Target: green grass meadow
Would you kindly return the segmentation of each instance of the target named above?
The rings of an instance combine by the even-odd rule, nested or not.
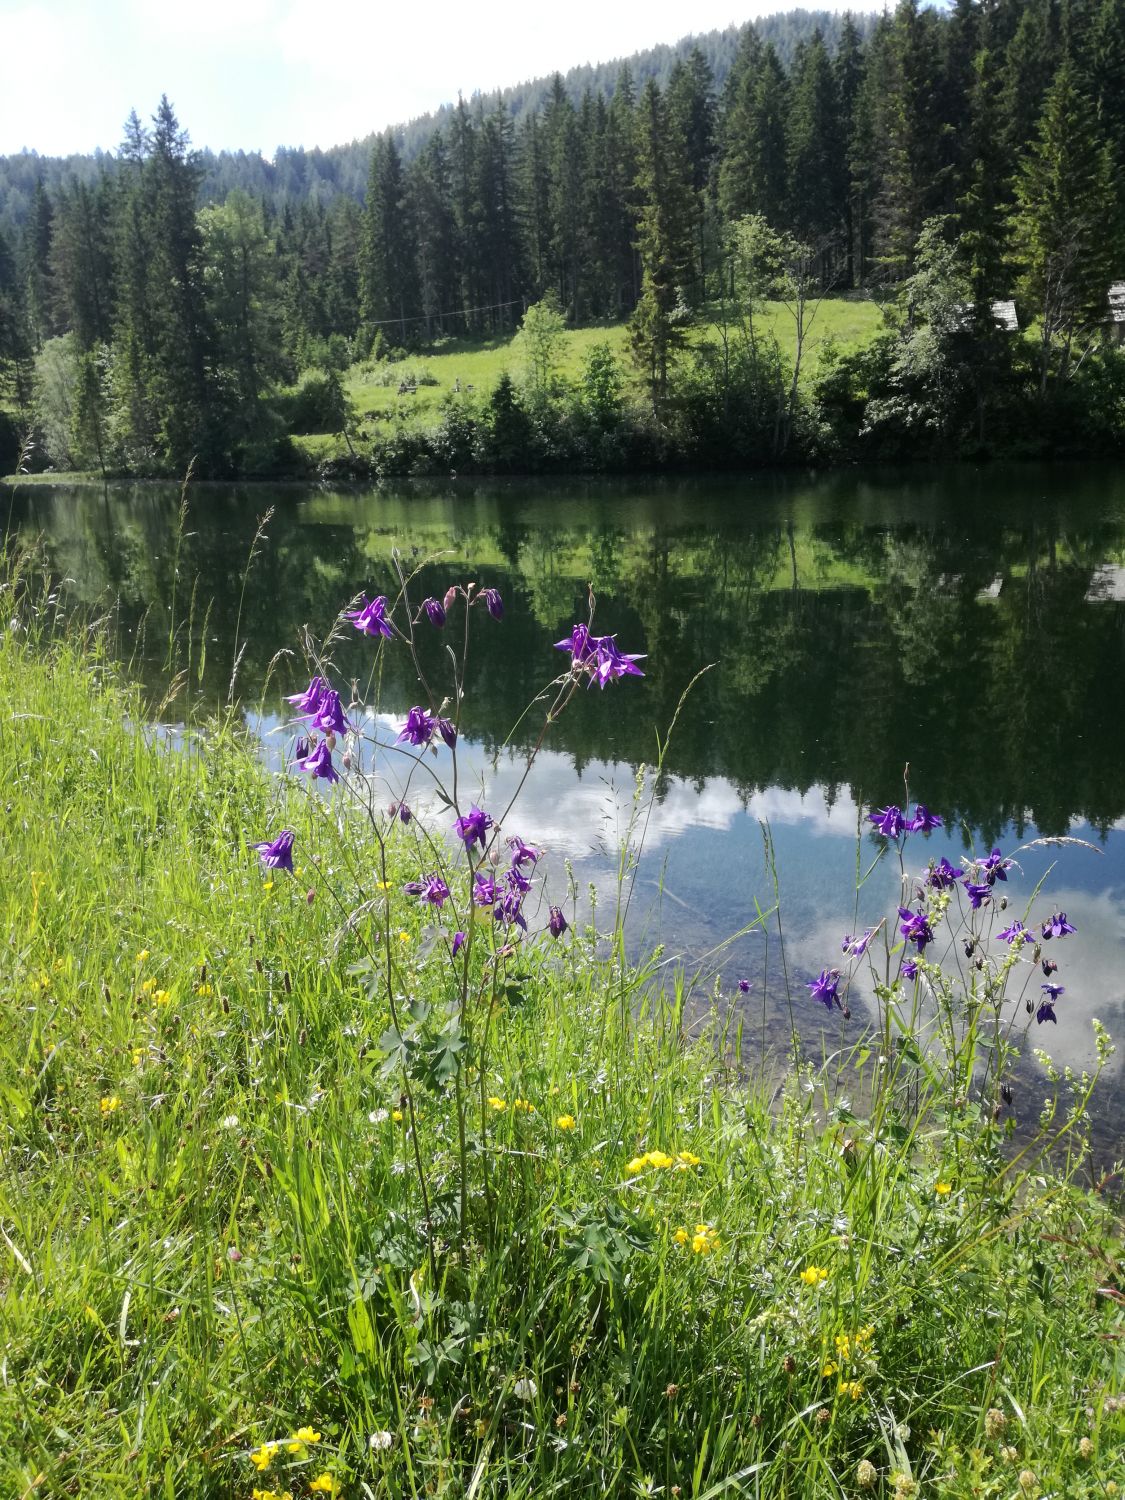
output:
[[[939,1068],[903,1049],[881,1067],[878,1046],[773,1076],[716,996],[689,996],[651,961],[629,965],[604,891],[595,931],[577,918],[558,942],[537,927],[509,946],[487,926],[459,971],[447,959],[447,929],[401,888],[433,859],[427,831],[394,823],[382,853],[338,789],[313,797],[298,778],[269,775],[233,720],[184,738],[147,727],[139,694],[108,653],[112,630],[74,617],[25,570],[8,568],[0,595],[0,853],[6,950],[0,993],[0,1496],[16,1497],[343,1497],[756,1496],[1112,1496],[1125,1484],[1124,1316],[1115,1203],[1083,1186],[1080,1118],[1068,1129],[1066,1089],[1038,1147],[1009,1144]],[[435,1054],[424,1084],[389,1007],[454,1008],[463,971],[473,1036],[472,1066]],[[263,870],[250,843],[293,829],[296,873]]]

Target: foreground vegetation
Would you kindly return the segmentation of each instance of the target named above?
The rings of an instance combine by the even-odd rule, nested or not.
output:
[[[1003,1052],[983,1046],[998,1005],[948,996],[949,1055],[919,1050],[926,1025],[894,977],[884,1038],[819,1068],[797,1058],[779,1093],[725,1008],[626,963],[609,902],[591,927],[577,904],[536,913],[531,893],[488,923],[464,892],[492,867],[467,836],[459,871],[434,833],[467,799],[429,824],[363,801],[364,741],[328,731],[303,764],[336,764],[346,780],[320,798],[297,770],[269,777],[230,721],[184,741],[144,728],[141,702],[107,656],[105,632],[78,624],[24,572],[4,587],[0,666],[6,962],[0,1056],[4,1117],[0,1186],[0,1488],[18,1496],[603,1495],[1114,1495],[1125,1482],[1117,1225],[1111,1203],[1079,1186],[1087,1079],[1058,1078],[1038,1131],[1003,1145]],[[405,610],[403,598],[359,613],[372,653],[407,650],[438,613]],[[487,653],[487,630],[503,630],[503,600],[469,593],[443,603],[459,633]],[[401,759],[403,796],[428,778],[427,712],[415,710]],[[502,831],[534,890],[539,856],[515,813]],[[555,679],[557,712],[594,662],[575,635],[572,672]],[[601,646],[595,659],[614,692],[628,691],[629,659]],[[291,830],[293,874],[277,846],[263,864],[253,846]],[[1023,972],[1007,958],[982,984]],[[903,973],[897,937],[884,979]],[[710,1022],[686,1036],[687,1006]],[[468,937],[453,943],[446,900]],[[941,968],[922,964],[940,996]]]

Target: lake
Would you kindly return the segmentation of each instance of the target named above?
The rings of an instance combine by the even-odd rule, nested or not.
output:
[[[688,682],[705,665],[672,735],[650,810],[626,928],[634,951],[660,942],[666,963],[696,974],[700,993],[730,995],[748,977],[747,1047],[784,1039],[789,1026],[776,932],[725,942],[774,901],[761,827],[768,824],[775,852],[791,992],[803,1037],[817,1055],[862,1026],[863,1001],[845,1030],[809,998],[805,981],[841,960],[841,939],[891,910],[899,889],[897,866],[885,860],[856,895],[856,876],[880,848],[864,814],[902,798],[907,763],[911,793],[945,818],[945,829],[914,841],[907,863],[1067,834],[1097,847],[1037,847],[1020,854],[1007,891],[1015,915],[1050,869],[1035,916],[1063,908],[1079,931],[1055,952],[1066,987],[1057,1026],[1032,1027],[1031,1042],[1078,1069],[1092,1061],[1091,1016],[1125,1039],[1125,469],[1054,466],[768,476],[699,481],[423,482],[389,491],[345,493],[308,488],[193,486],[181,536],[177,486],[25,487],[0,491],[7,530],[42,539],[52,571],[90,606],[116,601],[115,648],[143,681],[155,712],[169,683],[169,637],[188,682],[164,718],[204,714],[225,702],[237,653],[236,699],[275,763],[285,742],[286,695],[308,682],[299,642],[303,625],[322,636],[354,593],[395,593],[392,549],[422,569],[416,599],[466,579],[501,590],[505,620],[475,620],[462,739],[486,807],[502,808],[541,720],[521,714],[565,661],[551,646],[585,616],[588,583],[597,593],[596,631],[645,656],[644,677],[581,693],[551,732],[509,828],[545,848],[549,898],[566,894],[568,861],[582,899],[593,880],[606,921],[639,764],[651,764]],[[421,697],[406,652],[386,651],[373,711],[389,731]],[[1121,1050],[1098,1103],[1098,1139],[1107,1151],[1125,1141]],[[331,648],[340,681],[369,683],[373,643],[353,635]],[[443,636],[423,634],[426,673],[444,673]],[[1038,1110],[1042,1083],[1027,1063],[1025,1113]],[[252,567],[246,563],[259,517],[274,508]]]

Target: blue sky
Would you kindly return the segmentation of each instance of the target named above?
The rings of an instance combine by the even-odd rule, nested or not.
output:
[[[605,60],[651,45],[789,7],[785,0],[629,0],[625,3],[572,0],[567,5],[530,5],[512,0],[190,0],[0,0],[0,32],[5,60],[0,91],[0,155],[30,148],[49,155],[117,148],[129,108],[148,118],[165,91],[199,147],[259,149],[269,156],[278,144],[328,147],[414,117],[452,99],[587,62]],[[852,9],[872,8],[869,0],[853,0]]]

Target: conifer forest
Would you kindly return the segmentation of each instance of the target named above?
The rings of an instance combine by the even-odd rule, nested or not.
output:
[[[26,154],[0,159],[0,469],[13,469],[22,449],[32,465],[122,473],[227,475],[306,472],[317,456],[295,440],[305,433],[335,434],[335,469],[368,473],[747,466],[952,453],[1034,455],[1113,453],[1125,445],[1125,364],[1115,337],[1125,329],[1125,0],[960,0],[945,10],[904,1],[876,18],[793,13],[624,62],[469,101],[337,152],[199,153],[166,96],[148,121],[131,112],[117,152],[63,161]],[[499,347],[520,334],[491,388],[449,394],[431,425],[399,420],[368,428],[351,393],[360,377],[411,389],[393,368],[409,357],[475,342]],[[851,344],[808,335],[840,300],[878,304],[873,336]],[[628,329],[589,348],[581,369],[564,376],[552,351],[570,328]]]

